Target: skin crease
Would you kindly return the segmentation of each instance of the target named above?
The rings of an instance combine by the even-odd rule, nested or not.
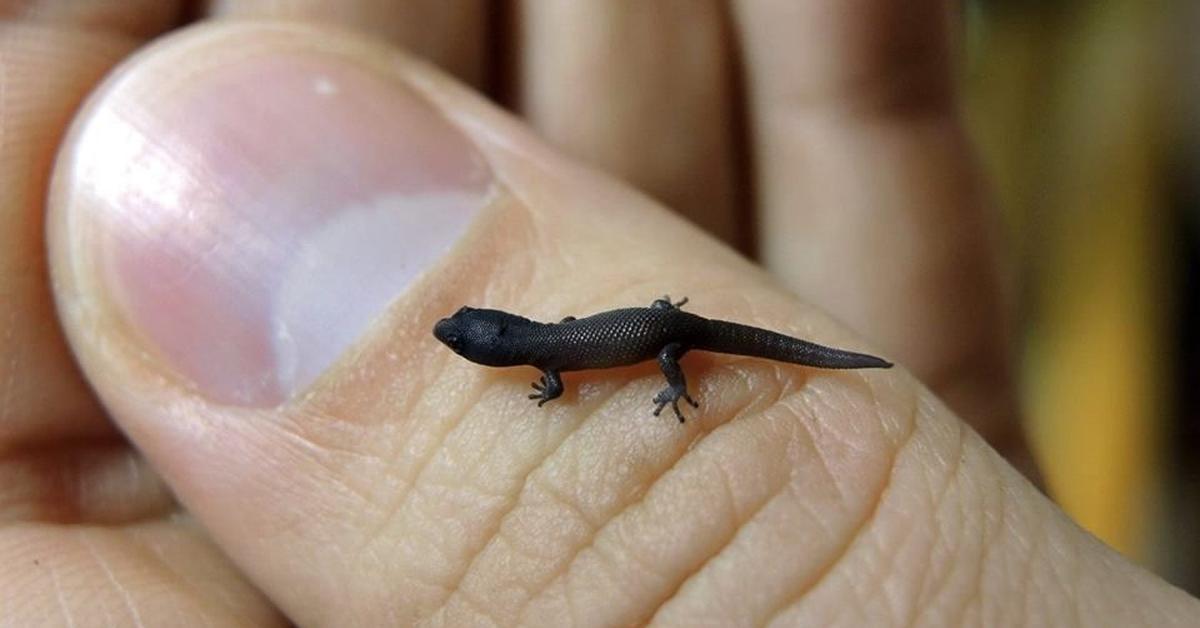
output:
[[[786,293],[765,273],[627,188],[557,154],[517,122],[454,81],[393,51],[348,35],[263,26],[205,27],[146,52],[89,108],[153,101],[157,85],[181,70],[219,72],[251,51],[305,50],[372,71],[418,92],[470,138],[499,182],[487,208],[430,272],[403,294],[357,345],[294,401],[275,408],[246,409],[208,402],[152,353],[115,307],[98,271],[91,228],[108,210],[70,167],[71,143],[54,178],[49,223],[51,263],[64,326],[90,383],[143,455],[129,449],[97,410],[69,359],[47,363],[79,408],[30,419],[0,445],[5,526],[0,527],[0,623],[303,624],[1185,625],[1200,616],[1200,604],[1117,556],[1079,529],[902,368],[884,373],[824,373],[759,361],[690,355],[685,361],[704,415],[683,430],[672,420],[655,421],[645,411],[660,376],[652,364],[570,381],[571,390],[556,407],[533,413],[523,396],[531,372],[485,370],[463,363],[435,342],[431,324],[466,302],[484,302],[543,320],[656,298],[665,285],[704,315],[738,320],[837,346],[871,348],[856,336]],[[45,125],[49,130],[18,146],[41,147],[30,154],[6,153],[4,163],[25,158],[47,173],[68,112],[104,68],[80,72]],[[95,56],[95,47],[27,43],[52,71]],[[97,440],[97,464],[67,465],[79,445]],[[48,33],[24,34],[17,42],[47,42]],[[7,409],[29,399],[6,391]],[[111,63],[126,49],[108,39]],[[164,495],[160,474],[184,506]]]

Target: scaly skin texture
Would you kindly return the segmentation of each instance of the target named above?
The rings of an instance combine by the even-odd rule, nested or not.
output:
[[[626,308],[606,311],[581,319],[568,317],[556,324],[541,323],[502,311],[462,307],[454,316],[438,321],[433,335],[461,356],[480,364],[497,367],[531,365],[544,372],[529,398],[537,400],[539,407],[561,395],[563,391],[561,371],[610,368],[630,365],[656,358],[669,385],[654,398],[656,417],[669,402],[681,424],[685,419],[677,404],[681,399],[698,408],[698,404],[687,392],[686,379],[677,361],[692,349],[764,358],[813,367],[835,369],[890,368],[893,364],[875,356],[831,348],[756,327],[702,317],[681,310],[687,299],[674,303],[667,295],[645,308]]]

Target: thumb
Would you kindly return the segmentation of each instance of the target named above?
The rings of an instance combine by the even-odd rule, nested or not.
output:
[[[1082,623],[1182,622],[1197,612],[1195,601],[1121,559],[1078,530],[905,372],[826,372],[737,357],[694,355],[683,361],[701,412],[685,425],[649,414],[661,377],[652,364],[569,376],[564,397],[540,409],[526,399],[531,369],[487,369],[459,360],[429,334],[436,320],[464,304],[486,305],[544,320],[647,302],[665,292],[689,297],[698,311],[853,349],[861,345],[821,315],[794,302],[749,264],[627,189],[556,157],[503,114],[426,68],[383,48],[318,30],[253,26],[203,27],[150,49],[113,78],[80,119],[56,173],[50,234],[59,308],[78,357],[108,408],[222,548],[290,617],[301,624],[494,623],[674,624],[831,623],[952,622],[956,616],[994,623],[1052,623],[1073,608]]]

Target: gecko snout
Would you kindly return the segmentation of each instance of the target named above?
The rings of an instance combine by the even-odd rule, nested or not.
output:
[[[433,332],[435,337],[457,353],[462,349],[462,339],[457,326],[451,319],[445,318],[438,321],[435,326]]]

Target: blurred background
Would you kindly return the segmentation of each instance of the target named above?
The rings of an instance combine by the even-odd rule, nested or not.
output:
[[[1076,520],[1117,549],[1193,593],[1200,593],[1200,334],[1200,47],[1193,34],[1200,21],[1200,2],[1161,0],[969,0],[963,86],[967,115],[1003,212],[1012,259],[1020,273],[1021,385],[1030,433],[1051,493]]]

